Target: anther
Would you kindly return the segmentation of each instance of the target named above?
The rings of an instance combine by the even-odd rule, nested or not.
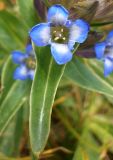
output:
[[[61,29],[61,32],[63,32],[63,29]]]
[[[66,40],[66,38],[64,37],[61,39]]]
[[[54,39],[56,42],[59,38],[60,37],[55,37]]]
[[[59,34],[59,37],[62,37],[62,34]]]

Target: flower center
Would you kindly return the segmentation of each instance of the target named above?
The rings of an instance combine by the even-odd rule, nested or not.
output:
[[[67,43],[68,41],[68,34],[69,30],[65,27],[58,26],[60,27],[56,26],[58,27],[51,27],[51,28],[52,42],[59,43]]]
[[[36,62],[35,58],[30,56],[30,57],[25,60],[25,61],[27,68],[31,69],[35,69],[36,67]]]

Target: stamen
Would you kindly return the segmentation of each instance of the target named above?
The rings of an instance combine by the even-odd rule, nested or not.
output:
[[[62,34],[59,34],[59,37],[62,37]]]
[[[35,61],[34,57],[33,57],[29,56],[31,57],[25,59],[26,66],[31,69],[35,69],[36,65],[36,61]]]
[[[55,37],[54,39],[56,42],[59,38],[60,37]]]
[[[58,27],[51,27],[52,41],[54,41],[58,43],[66,43],[68,40],[68,32],[69,32],[67,28],[65,27],[60,27],[62,26]]]
[[[63,32],[63,28],[62,27],[61,32]]]

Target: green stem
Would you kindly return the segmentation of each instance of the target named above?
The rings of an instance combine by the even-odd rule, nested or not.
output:
[[[72,53],[74,54],[77,50],[80,45],[79,43],[76,43],[74,49]]]

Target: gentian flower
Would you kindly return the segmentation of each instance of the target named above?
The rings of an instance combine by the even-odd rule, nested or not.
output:
[[[51,52],[53,57],[57,63],[61,65],[66,63],[72,59],[72,51],[74,48],[75,43],[83,43],[86,39],[88,35],[89,27],[88,23],[81,19],[78,19],[74,21],[68,20],[69,14],[69,12],[62,6],[58,4],[57,5],[53,5],[53,6],[49,8],[47,15],[47,23],[42,23],[38,24],[31,29],[29,33],[32,40],[36,45],[41,47],[44,46],[51,45]]]
[[[19,65],[16,69],[14,73],[14,79],[25,80],[29,78],[29,79],[33,80],[34,76],[35,64],[35,57],[34,53],[32,49],[32,45],[30,44],[28,45],[27,45],[26,49],[26,53],[23,53],[19,51],[13,51],[12,54],[12,59],[14,63]]]
[[[104,76],[106,77],[111,73],[113,72],[113,30],[111,31],[110,31],[106,39],[105,40],[105,41],[95,44],[95,50],[97,59],[100,59],[104,61]]]

